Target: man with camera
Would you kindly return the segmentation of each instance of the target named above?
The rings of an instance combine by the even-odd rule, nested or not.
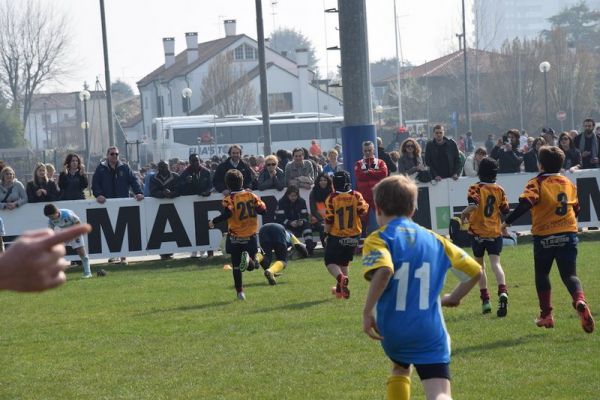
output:
[[[498,173],[517,173],[521,172],[521,165],[523,161],[523,153],[519,150],[520,140],[520,132],[516,129],[510,129],[497,143],[491,153],[491,157],[495,159],[499,162],[499,166]]]

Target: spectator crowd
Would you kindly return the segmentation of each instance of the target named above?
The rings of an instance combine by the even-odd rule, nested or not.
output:
[[[119,148],[112,146],[108,148],[105,158],[97,166],[91,180],[91,193],[100,205],[108,199],[133,197],[139,202],[145,197],[174,198],[181,196],[208,196],[215,191],[227,196],[229,192],[225,184],[225,174],[234,168],[243,175],[243,189],[285,191],[275,210],[276,221],[304,240],[310,253],[316,246],[313,233],[322,243],[326,197],[334,191],[331,176],[344,169],[341,146],[323,151],[316,140],[308,149],[298,147],[291,151],[281,150],[272,155],[246,155],[240,145],[232,145],[225,157],[216,156],[203,160],[196,154],[190,154],[188,160],[171,159],[148,165],[136,173],[119,156]],[[583,121],[583,132],[571,131],[558,134],[550,128],[543,128],[537,136],[529,136],[527,132],[511,129],[496,139],[491,133],[478,147],[471,132],[454,140],[448,137],[442,124],[433,127],[431,140],[426,141],[423,135],[413,137],[406,135],[387,152],[380,137],[376,142],[364,142],[362,146],[363,156],[353,167],[357,191],[362,193],[370,211],[363,221],[366,234],[376,229],[372,189],[382,179],[392,174],[404,174],[420,182],[436,183],[449,178],[456,180],[461,176],[477,177],[480,161],[488,156],[498,161],[498,173],[538,172],[538,151],[544,144],[557,145],[565,154],[563,171],[570,172],[599,167],[600,131],[594,120],[588,118]],[[57,180],[52,164],[37,163],[32,172],[32,179],[24,184],[18,180],[12,168],[0,162],[0,209],[10,211],[28,202],[33,203],[85,199],[85,191],[90,184],[81,156],[71,153],[66,156]],[[308,205],[300,195],[300,189],[310,190]]]

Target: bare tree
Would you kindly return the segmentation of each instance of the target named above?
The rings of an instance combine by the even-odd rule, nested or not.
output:
[[[241,63],[235,63],[232,52],[218,55],[210,64],[206,75],[202,80],[201,92],[204,103],[212,103],[212,113],[223,116],[227,115],[250,114],[257,112],[255,91],[250,85],[248,76],[251,72],[245,71]]]
[[[66,16],[57,14],[54,3],[48,2],[43,6],[39,0],[27,0],[16,2],[9,0],[0,0],[0,90],[9,101],[11,108],[21,114],[24,127],[28,118],[34,94],[42,87],[45,82],[58,78],[66,72],[67,53],[70,41],[68,23]]]

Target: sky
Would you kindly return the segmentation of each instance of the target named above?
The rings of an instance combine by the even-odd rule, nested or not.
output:
[[[105,0],[105,5],[110,73],[113,82],[119,79],[128,82],[137,93],[136,82],[164,63],[162,37],[174,37],[176,54],[185,50],[185,32],[198,32],[198,42],[213,40],[224,36],[223,19],[237,20],[237,32],[256,38],[255,0]],[[417,65],[441,56],[457,48],[455,34],[461,31],[461,0],[396,0],[403,60]],[[66,15],[69,22],[65,28],[71,33],[70,74],[59,82],[47,86],[41,91],[78,91],[86,80],[93,90],[97,76],[104,88],[104,68],[99,0],[39,0],[51,5],[57,13]],[[324,75],[324,71],[334,71],[339,63],[339,51],[327,51],[326,48],[339,44],[337,14],[324,14],[324,9],[337,7],[337,0],[262,0],[265,37],[277,28],[294,28],[311,40],[317,54],[319,71]],[[366,0],[370,61],[395,57],[394,0]]]

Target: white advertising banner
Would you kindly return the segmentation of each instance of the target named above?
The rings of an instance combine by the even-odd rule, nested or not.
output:
[[[225,221],[212,230],[208,228],[208,220],[220,214],[222,195],[213,193],[210,197],[186,196],[168,200],[164,199],[146,198],[138,203],[135,199],[110,199],[104,205],[91,200],[56,202],[57,207],[73,210],[85,222],[90,224],[94,230],[86,237],[86,244],[90,258],[104,258],[120,256],[136,256],[204,250],[217,250],[226,227]],[[413,220],[441,234],[447,234],[450,217],[460,214],[467,203],[467,191],[470,185],[477,182],[476,178],[462,177],[456,181],[446,179],[436,184],[420,184],[418,208]],[[599,226],[598,217],[600,213],[600,170],[583,170],[566,176],[577,184],[580,206],[579,223],[580,227]],[[5,241],[9,243],[24,231],[46,227],[47,219],[43,214],[44,203],[25,205],[12,211],[0,210],[0,216],[3,220],[6,232]],[[498,177],[498,182],[505,190],[513,209],[518,202],[518,198],[529,179],[534,178],[535,174],[505,174]],[[259,221],[273,221],[278,200],[284,193],[270,190],[257,193],[267,205],[267,212]],[[527,212],[512,225],[517,230],[530,230],[530,216]],[[301,194],[308,204],[309,191],[302,189]]]

